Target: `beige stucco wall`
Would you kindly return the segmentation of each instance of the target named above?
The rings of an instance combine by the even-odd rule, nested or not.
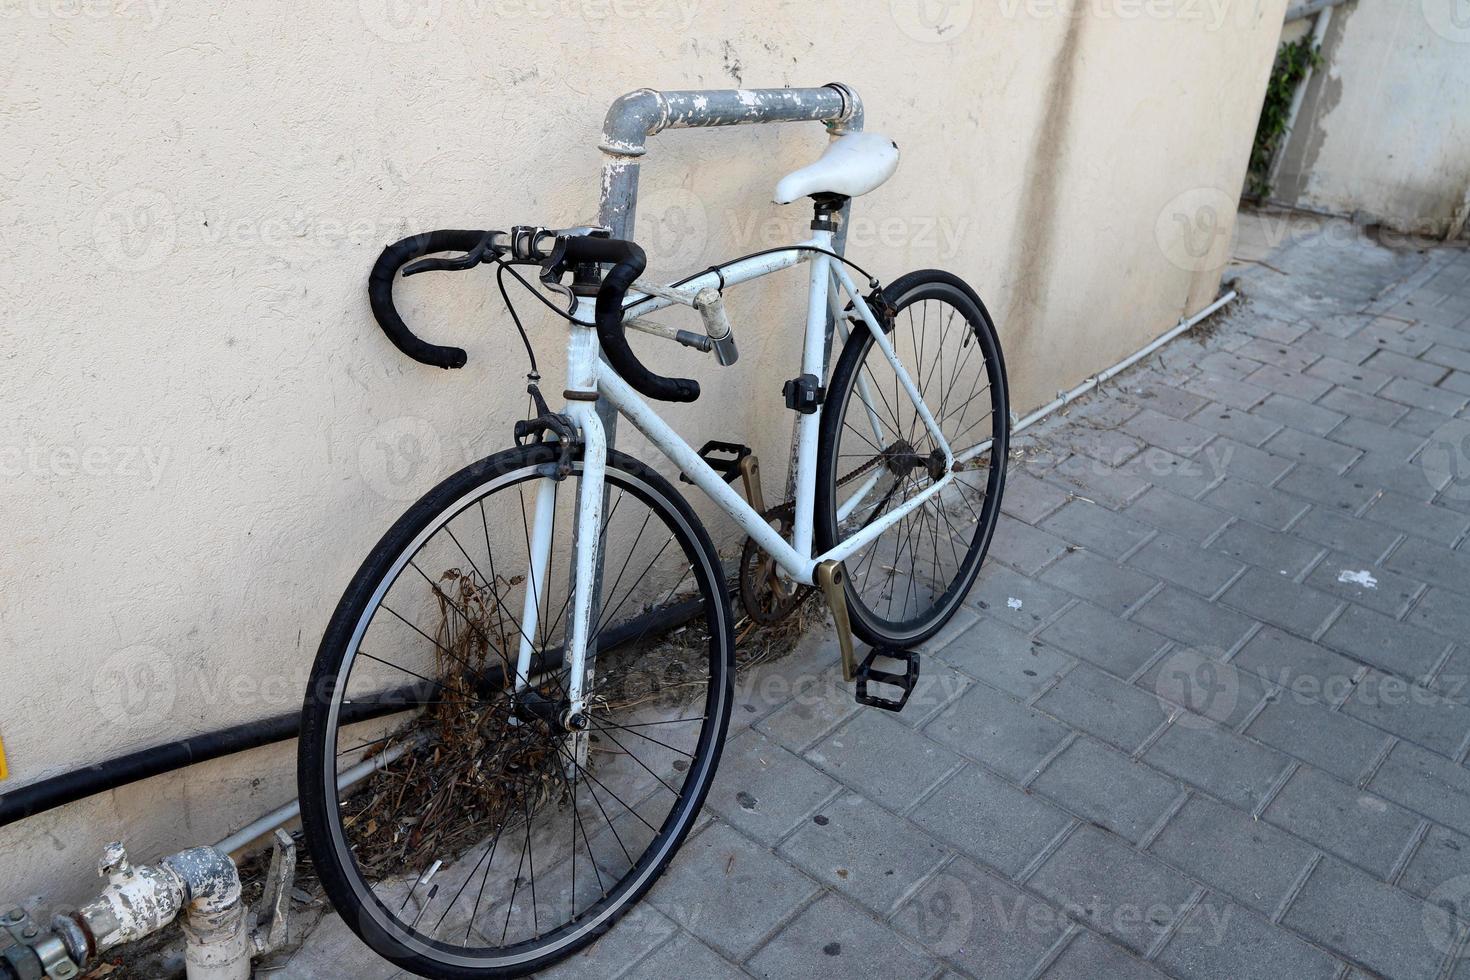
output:
[[[1453,216],[1470,198],[1470,21],[1455,0],[1355,0],[1334,9],[1321,47],[1327,67],[1312,78],[1282,159],[1273,198],[1381,222],[1399,230],[1441,236],[1449,227]]]
[[[471,351],[467,369],[442,373],[399,357],[371,322],[362,285],[382,244],[422,228],[582,222],[596,215],[599,128],[608,101],[629,88],[853,83],[865,97],[869,127],[892,135],[905,152],[897,178],[856,205],[851,253],[886,279],[922,265],[950,268],[973,282],[997,316],[1021,413],[1125,355],[1213,299],[1284,0],[1120,0],[1060,8],[1049,0],[960,0],[920,18],[912,0],[855,3],[632,0],[197,4],[160,0],[30,0],[6,5],[0,73],[0,294],[3,378],[0,651],[0,722],[15,786],[172,738],[294,709],[329,609],[371,543],[409,502],[451,468],[506,444],[522,403],[522,356],[488,277],[424,277],[402,287],[411,319],[427,336]],[[0,896],[80,897],[101,841],[122,834],[142,857],[217,838],[293,795],[290,746],[193,768],[0,830]],[[645,162],[640,227],[661,272],[673,275],[805,230],[807,211],[768,204],[773,181],[823,148],[819,126],[665,133]],[[724,372],[681,350],[653,347],[658,364],[701,378],[709,395],[670,414],[695,445],[711,436],[746,437],[764,457],[774,493],[791,424],[778,393],[798,350],[801,298],[773,282],[732,300],[744,357]],[[545,316],[530,319],[554,392],[561,334]]]

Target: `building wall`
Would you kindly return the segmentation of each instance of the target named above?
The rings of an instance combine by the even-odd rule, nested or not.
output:
[[[660,0],[366,0],[348,4],[172,4],[164,0],[35,1],[8,9],[0,77],[4,191],[0,196],[0,347],[9,409],[0,420],[4,683],[3,734],[15,786],[153,744],[295,709],[329,610],[362,557],[401,510],[452,468],[507,444],[524,402],[522,353],[487,276],[425,276],[400,287],[409,319],[428,337],[468,348],[469,366],[455,373],[422,367],[397,355],[370,319],[363,280],[382,244],[421,229],[588,221],[597,211],[600,124],[609,101],[628,89],[853,84],[865,98],[869,128],[891,134],[905,154],[896,178],[855,205],[850,253],[885,279],[925,265],[948,268],[971,280],[997,316],[1019,413],[1134,350],[1214,298],[1285,0],[1121,0],[1060,7],[1051,0],[824,2]],[[141,858],[217,838],[293,796],[289,745],[157,779],[0,830],[0,895],[80,898],[103,840],[125,836]],[[645,160],[638,230],[660,272],[671,276],[805,232],[808,209],[769,204],[774,181],[824,148],[820,126],[664,133]],[[679,348],[652,347],[655,364],[701,379],[707,396],[668,413],[690,440],[747,438],[765,459],[770,493],[781,475],[791,423],[779,391],[798,355],[803,307],[794,276],[732,294],[743,359],[724,371]],[[528,320],[552,392],[559,390],[560,330],[535,312]],[[719,540],[732,542],[730,523],[703,506]]]
[[[1442,236],[1470,197],[1470,20],[1453,0],[1355,0],[1335,8],[1322,45],[1327,70],[1314,74],[1282,160],[1274,198],[1381,223],[1402,231]]]

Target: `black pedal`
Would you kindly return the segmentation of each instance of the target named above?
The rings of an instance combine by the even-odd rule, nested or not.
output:
[[[753,453],[749,446],[715,440],[709,440],[698,450],[697,455],[716,472],[721,474],[727,483],[732,482],[741,475],[739,467],[742,460]],[[690,485],[694,482],[681,472],[679,480]]]
[[[856,699],[858,703],[895,712],[901,711],[906,705],[918,681],[920,670],[920,657],[916,651],[887,648],[873,648],[856,670]],[[888,669],[881,669],[874,664],[879,660],[892,661],[903,665],[903,673],[895,673]],[[885,697],[871,691],[874,686],[896,689],[901,693],[897,698]]]

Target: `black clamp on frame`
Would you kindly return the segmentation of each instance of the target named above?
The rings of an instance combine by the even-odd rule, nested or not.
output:
[[[804,374],[794,379],[788,380],[783,386],[783,394],[787,408],[802,414],[815,414],[825,399],[826,389],[821,386],[817,377],[810,374]]]

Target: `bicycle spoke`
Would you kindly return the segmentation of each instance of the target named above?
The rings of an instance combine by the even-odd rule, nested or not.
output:
[[[593,727],[600,731],[607,729],[623,730],[691,759],[696,758],[693,754],[677,748],[657,739],[642,733],[630,726],[617,725],[604,723],[599,725],[596,721],[592,721]]]

